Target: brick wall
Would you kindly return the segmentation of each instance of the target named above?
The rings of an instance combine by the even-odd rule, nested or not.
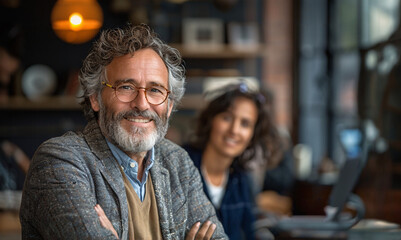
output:
[[[290,131],[292,128],[292,120],[293,74],[293,47],[293,31],[293,0],[266,0],[264,6],[265,10],[264,19],[264,37],[267,48],[267,56],[265,57],[263,62],[262,79],[264,86],[272,90],[275,97],[275,106],[276,121],[279,126],[285,128]]]

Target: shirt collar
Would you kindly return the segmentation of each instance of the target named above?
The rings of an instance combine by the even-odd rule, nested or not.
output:
[[[106,139],[106,141],[113,155],[117,160],[120,165],[124,169],[128,169],[129,166],[135,159],[130,158],[127,154]],[[152,147],[152,149],[148,151],[144,159],[145,163],[145,171],[149,171],[149,169],[153,166],[154,162],[154,147]]]

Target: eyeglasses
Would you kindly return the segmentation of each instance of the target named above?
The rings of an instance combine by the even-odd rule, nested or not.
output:
[[[122,102],[126,102],[125,103],[133,101],[138,95],[140,89],[144,89],[145,97],[149,104],[155,105],[159,105],[165,102],[171,92],[164,87],[160,85],[154,85],[146,88],[142,87],[138,87],[130,83],[122,83],[118,85],[113,86],[103,81],[102,84],[113,89],[114,89],[116,97]]]

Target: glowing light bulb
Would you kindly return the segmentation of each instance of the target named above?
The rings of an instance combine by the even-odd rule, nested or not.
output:
[[[52,28],[57,36],[64,41],[69,43],[78,44],[86,42],[93,38],[97,34],[103,23],[103,14],[102,9],[96,0],[57,0],[53,8],[51,15]]]
[[[69,18],[69,22],[73,25],[76,26],[81,25],[82,21],[83,23],[83,18],[81,14],[74,12],[76,13],[72,13]]]

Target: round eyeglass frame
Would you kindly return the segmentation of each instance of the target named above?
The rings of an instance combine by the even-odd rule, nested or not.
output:
[[[160,85],[156,85],[165,89],[167,93],[165,99],[160,103],[156,104],[149,102],[147,95],[147,90],[152,87],[147,88],[143,87],[137,87],[134,85],[132,86],[138,90],[138,93],[140,89],[142,89],[144,90],[145,98],[149,104],[154,105],[160,105],[164,103],[167,99],[171,91],[168,90],[164,87]],[[102,85],[109,87],[109,88],[113,89],[116,97],[119,101],[127,103],[133,101],[135,98],[130,101],[122,101],[118,96],[116,87],[103,81],[102,80]]]

